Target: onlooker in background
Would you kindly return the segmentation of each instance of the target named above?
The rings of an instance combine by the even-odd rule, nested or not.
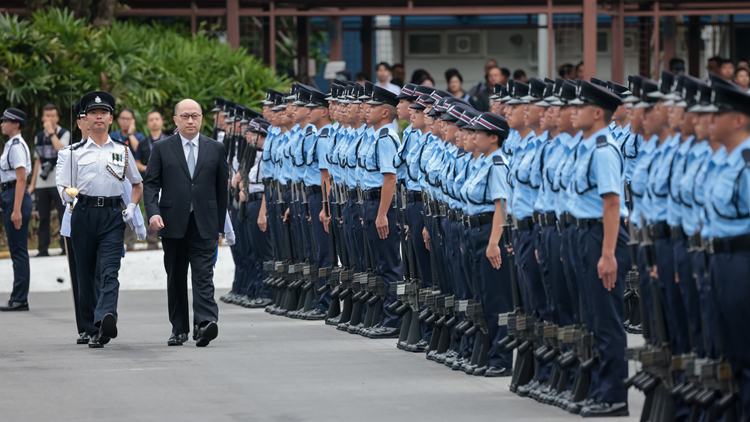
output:
[[[396,85],[402,87],[404,86],[405,74],[405,69],[402,64],[398,63],[391,66],[391,70],[392,76],[391,83]]]
[[[138,152],[140,142],[144,140],[145,136],[136,130],[136,121],[133,110],[128,109],[122,109],[117,118],[117,122],[120,127],[119,131],[112,132],[108,135],[113,139],[117,139],[124,143],[127,141],[130,147],[130,152],[137,163],[139,156]],[[127,251],[133,251],[136,239],[135,232],[131,229],[129,225],[125,225],[125,230],[124,241]]]
[[[735,72],[733,81],[738,85],[746,92],[750,93],[750,70],[743,67],[739,67]]]
[[[451,68],[445,72],[445,76],[448,86],[448,91],[457,98],[469,101],[471,97],[466,93],[462,89],[463,78],[459,71],[455,68]]]
[[[470,88],[468,93],[472,97],[476,97],[482,90],[488,86],[488,73],[490,68],[494,67],[498,67],[498,62],[494,59],[488,59],[484,65],[484,76],[485,74],[484,81],[478,82]]]
[[[28,190],[30,194],[35,194],[36,200],[36,208],[39,215],[38,248],[39,252],[37,256],[49,256],[48,250],[51,242],[50,224],[52,204],[56,208],[58,221],[60,224],[63,216],[64,207],[57,190],[55,179],[55,167],[59,150],[70,144],[70,132],[58,125],[59,119],[58,111],[54,105],[48,104],[42,108],[43,130],[37,133],[35,137],[35,163],[33,167],[33,172]],[[61,248],[65,254],[64,244],[60,243]]]
[[[418,85],[435,86],[434,80],[426,70],[422,69],[416,69],[412,75],[411,82]]]
[[[723,61],[722,57],[716,56],[715,56],[710,58],[707,61],[707,70],[710,72],[717,73],[717,75],[720,71],[720,67]]]
[[[571,79],[575,79],[573,73],[575,69],[573,65],[569,63],[565,63],[559,68],[559,72],[558,72],[560,77],[567,80]]]
[[[386,89],[391,92],[397,95],[401,92],[401,88],[389,82],[392,77],[391,68],[389,64],[385,62],[380,62],[376,67],[376,75],[377,81],[376,85]]]
[[[360,73],[355,74],[355,82],[363,86],[364,86],[367,79],[364,73],[362,72],[358,72]]]
[[[471,102],[476,110],[483,112],[489,111],[490,103],[489,97],[493,94],[495,84],[502,84],[507,83],[507,78],[505,78],[500,68],[495,66],[489,69],[488,74],[488,83],[480,93],[476,96],[471,98]]]
[[[733,63],[729,60],[726,60],[721,63],[720,70],[720,75],[725,79],[730,81],[733,79],[735,72],[735,68]]]
[[[747,60],[741,60],[737,62],[737,67],[740,68],[750,69],[750,66]]]
[[[575,71],[575,78],[577,79],[584,80],[584,62],[582,61],[576,66]]]
[[[135,162],[142,177],[145,177],[149,158],[154,146],[155,142],[167,138],[163,132],[163,126],[164,122],[160,112],[153,110],[146,115],[147,123],[150,133],[144,141],[139,143],[138,153],[139,159]],[[147,235],[148,250],[154,250],[158,249],[158,232],[151,229],[150,225],[146,225]]]
[[[684,74],[686,69],[684,60],[680,58],[675,57],[671,59],[670,60],[669,65],[669,69],[671,73],[678,74]]]
[[[528,83],[528,79],[526,74],[524,70],[520,69],[517,70],[513,72],[513,79],[523,83]]]

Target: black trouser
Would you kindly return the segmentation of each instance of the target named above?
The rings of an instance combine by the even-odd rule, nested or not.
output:
[[[164,254],[164,261],[168,279],[168,304],[169,318],[175,334],[185,334],[190,332],[188,300],[187,272],[190,265],[192,277],[193,305],[194,316],[193,321],[195,326],[199,326],[205,322],[218,322],[218,306],[214,298],[213,267],[218,242],[218,238],[204,239],[200,236],[193,212],[189,218],[188,228],[183,238],[162,238],[162,243]]]
[[[51,242],[50,225],[51,211],[53,204],[56,209],[58,217],[58,223],[61,225],[64,207],[56,187],[49,188],[41,188],[34,191],[37,201],[36,208],[38,212],[39,216],[38,247],[39,253],[47,252]],[[60,242],[61,247],[64,251],[64,243]]]

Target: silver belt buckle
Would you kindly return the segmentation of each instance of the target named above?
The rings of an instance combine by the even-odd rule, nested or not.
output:
[[[97,197],[96,207],[104,207],[104,198],[102,197]]]
[[[707,242],[706,243],[706,251],[709,255],[713,255],[715,252],[714,242],[714,238],[709,238]]]

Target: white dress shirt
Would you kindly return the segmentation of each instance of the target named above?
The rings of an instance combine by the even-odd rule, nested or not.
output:
[[[0,182],[5,183],[17,180],[15,170],[24,166],[26,173],[27,179],[32,170],[29,149],[22,136],[19,134],[9,139],[5,144],[4,149],[0,158]]]
[[[190,147],[188,144],[191,140],[194,144],[193,149],[194,158],[195,160],[194,164],[197,164],[198,153],[199,147],[199,139],[200,135],[196,134],[194,138],[190,140],[186,138],[180,133],[180,137],[181,139],[186,161],[187,162],[189,155],[190,151]]]
[[[132,184],[137,184],[142,182],[141,176],[137,169],[133,155],[128,152],[128,164],[126,170],[124,159],[128,147],[120,143],[115,142],[109,137],[101,148],[89,137],[85,144],[76,150],[66,159],[57,179],[57,185],[65,188],[72,185],[78,189],[80,194],[92,196],[114,197],[123,195],[123,182],[109,172],[108,167],[120,178],[125,172],[125,178]]]
[[[262,173],[261,169],[262,161],[262,151],[257,151],[259,152],[256,156],[254,166],[249,170],[248,174],[249,186],[246,188],[249,194],[264,192],[265,188],[262,182]]]

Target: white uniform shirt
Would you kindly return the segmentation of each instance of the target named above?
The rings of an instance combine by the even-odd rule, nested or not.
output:
[[[194,160],[194,164],[198,164],[197,163],[199,144],[199,139],[200,135],[199,134],[194,137],[194,139],[190,140],[186,138],[181,134],[180,135],[183,149],[185,156],[186,162],[188,159],[190,151],[190,146],[187,144],[192,141],[194,144],[193,148]]]
[[[31,164],[29,148],[22,136],[19,134],[6,141],[2,155],[0,155],[0,182],[5,183],[17,180],[15,170],[24,166],[26,173],[27,179],[30,174],[32,169]]]
[[[263,178],[261,169],[262,161],[262,150],[259,150],[255,158],[255,162],[253,166],[248,173],[249,185],[247,188],[249,194],[264,192],[265,188],[262,182]]]
[[[64,202],[63,193],[64,188],[58,184],[57,188],[61,199],[65,205],[64,212],[61,224],[60,231],[60,236],[70,237],[71,228],[70,221],[72,214],[71,207]],[[60,180],[60,174],[69,155],[71,146],[66,146],[58,152],[58,159],[56,165],[56,180]],[[127,179],[122,181],[123,189],[123,193],[121,196],[126,204],[131,203],[132,185]],[[144,224],[143,216],[140,212],[136,212],[134,218],[134,226],[140,226]],[[76,198],[73,205],[77,202]]]
[[[89,137],[85,145],[73,151],[72,159],[66,159],[57,181],[58,185],[64,188],[71,185],[77,188],[80,194],[91,196],[99,196],[108,197],[121,196],[123,192],[123,183],[115,175],[111,174],[110,170],[120,177],[125,173],[125,178],[132,184],[142,183],[142,179],[137,169],[133,155],[128,152],[128,162],[127,169],[125,169],[125,156],[127,147],[108,138],[104,145],[100,147]]]

